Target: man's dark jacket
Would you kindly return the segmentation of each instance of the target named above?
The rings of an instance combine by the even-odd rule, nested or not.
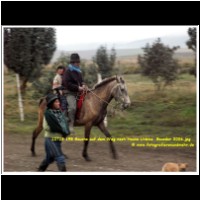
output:
[[[83,85],[83,81],[82,74],[76,71],[71,71],[70,69],[66,69],[66,70],[62,78],[62,84],[65,88],[66,89],[71,92],[78,92],[79,90],[79,86],[82,86]]]

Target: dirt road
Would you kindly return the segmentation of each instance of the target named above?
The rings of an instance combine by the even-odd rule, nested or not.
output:
[[[123,142],[115,143],[116,149],[119,156],[119,160],[113,160],[109,151],[109,147],[107,142],[91,142],[89,146],[89,154],[92,160],[91,162],[87,162],[83,159],[81,155],[83,144],[82,142],[63,142],[63,152],[66,153],[69,158],[67,161],[67,168],[69,172],[153,172],[160,171],[162,167],[165,162],[187,162],[189,166],[187,171],[191,171],[192,172],[196,171],[196,148],[156,148],[158,149],[150,148],[132,148],[129,142]],[[10,134],[6,133],[4,137],[4,172],[35,172],[40,163],[44,157],[44,148],[43,144],[44,140],[41,135],[38,139],[36,143],[36,149],[37,157],[31,157],[30,151],[31,135],[22,135]],[[55,163],[49,166],[48,171],[52,171],[56,172],[57,168]]]

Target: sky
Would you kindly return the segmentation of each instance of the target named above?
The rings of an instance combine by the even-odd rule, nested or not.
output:
[[[72,48],[78,45],[82,45],[90,43],[100,43],[104,44],[111,43],[113,44],[126,42],[130,42],[143,39],[163,37],[164,36],[183,35],[187,35],[187,31],[190,26],[60,26],[56,28],[57,44],[60,49],[65,48],[66,45],[68,48]]]

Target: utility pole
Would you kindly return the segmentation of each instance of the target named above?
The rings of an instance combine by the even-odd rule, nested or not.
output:
[[[17,84],[18,98],[19,109],[20,115],[20,120],[23,121],[24,121],[24,114],[23,105],[21,93],[20,86],[20,81],[19,74],[16,73],[16,80]]]

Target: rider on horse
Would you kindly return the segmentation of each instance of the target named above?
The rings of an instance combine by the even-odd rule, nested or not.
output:
[[[82,73],[80,69],[80,58],[78,54],[77,53],[73,53],[70,57],[70,63],[68,67],[67,67],[63,76],[62,83],[62,84],[65,88],[64,93],[65,96],[66,94],[66,98],[68,106],[68,110],[69,126],[70,133],[75,133],[74,130],[74,126],[75,116],[77,108],[77,100],[76,100],[78,93],[84,91],[86,88],[83,81]]]
[[[62,77],[64,73],[65,68],[62,66],[58,66],[56,71],[56,75],[53,80],[52,90],[53,88],[53,90],[57,90],[58,88],[59,92],[61,92],[62,82]]]

